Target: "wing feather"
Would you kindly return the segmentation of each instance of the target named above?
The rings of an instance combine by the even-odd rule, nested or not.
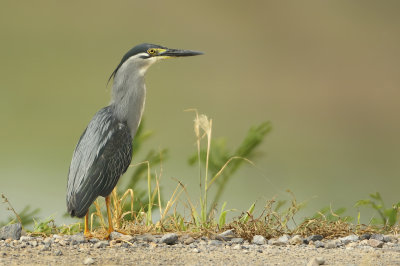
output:
[[[74,216],[81,217],[85,215],[89,207],[98,196],[108,196],[116,185],[120,177],[127,169],[131,161],[132,155],[132,138],[130,132],[126,123],[122,123],[114,117],[108,107],[102,109],[95,115],[80,139],[75,149],[71,163],[68,177],[67,192],[67,202],[68,212]]]

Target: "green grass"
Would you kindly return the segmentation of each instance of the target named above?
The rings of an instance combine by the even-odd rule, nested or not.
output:
[[[232,229],[243,238],[250,239],[257,234],[269,238],[287,234],[298,234],[303,235],[320,234],[328,238],[347,235],[351,233],[359,234],[373,232],[397,233],[399,229],[400,201],[388,208],[379,193],[371,194],[370,199],[357,201],[355,208],[373,208],[378,214],[378,218],[371,219],[370,224],[364,225],[360,223],[361,210],[357,219],[345,215],[346,208],[332,210],[331,206],[323,208],[310,217],[298,222],[297,214],[307,206],[304,202],[297,202],[293,194],[288,190],[288,200],[278,200],[274,198],[267,201],[261,211],[256,214],[256,203],[249,203],[249,208],[231,221],[227,221],[227,213],[237,210],[225,208],[229,204],[225,201],[217,211],[217,206],[226,187],[243,164],[253,165],[259,154],[255,151],[271,130],[271,123],[265,122],[250,128],[246,136],[236,149],[228,150],[224,139],[212,140],[212,119],[193,110],[195,114],[194,128],[197,150],[188,160],[190,165],[197,166],[199,193],[198,199],[192,199],[187,190],[187,185],[176,179],[176,188],[169,197],[164,197],[161,188],[162,164],[168,157],[168,151],[164,149],[158,152],[150,150],[140,163],[131,166],[134,170],[125,187],[113,189],[112,196],[113,225],[115,229],[131,234],[171,232],[185,232],[195,235],[212,235],[223,230]],[[25,227],[34,223],[32,231],[25,229],[34,235],[65,234],[73,234],[82,231],[83,225],[79,222],[69,225],[57,226],[52,217],[42,220],[35,219],[40,209],[32,209],[28,206],[17,213],[6,196],[2,195],[3,201],[14,216],[3,222],[2,225],[19,221]],[[105,237],[107,226],[104,211],[98,199],[91,208],[91,228],[98,237]],[[134,148],[135,153],[141,149],[144,142],[151,136],[151,132],[143,130],[143,122],[135,137]],[[153,221],[153,214],[158,210],[160,219],[156,222]],[[217,191],[211,199],[209,193],[212,187]],[[140,183],[146,183],[142,189]],[[159,167],[158,172],[152,170]],[[356,220],[356,224],[351,223]]]

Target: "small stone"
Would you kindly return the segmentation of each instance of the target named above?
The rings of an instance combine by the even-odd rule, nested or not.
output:
[[[241,250],[242,248],[243,247],[239,244],[236,245],[232,247],[234,248],[232,249],[237,250]]]
[[[252,240],[252,244],[254,244],[261,245],[266,244],[266,240],[263,236],[259,235],[255,235]]]
[[[388,242],[394,242],[394,238],[395,239],[393,235],[385,235],[383,239],[383,241],[387,243]]]
[[[359,237],[358,236],[353,234],[354,235],[351,235],[344,237],[339,238],[339,239],[342,243],[346,245],[347,244],[351,242],[355,242],[359,240]]]
[[[303,240],[301,236],[300,235],[296,235],[294,236],[289,240],[289,244],[294,245],[299,245],[303,243]]]
[[[38,242],[35,240],[31,241],[29,243],[30,246],[34,247],[38,246]]]
[[[43,243],[47,244],[51,244],[53,241],[53,239],[49,237],[46,237],[43,241]]]
[[[353,248],[354,248],[359,244],[355,242],[351,242],[347,244],[346,248],[350,248],[348,249]]]
[[[54,252],[55,257],[56,256],[60,256],[63,255],[62,251],[60,250],[58,250]]]
[[[28,242],[33,240],[33,237],[27,236],[21,236],[19,240],[22,242]]]
[[[0,240],[3,239],[5,240],[10,238],[14,240],[19,240],[21,236],[22,226],[20,223],[15,223],[17,224],[12,224],[4,226],[1,228],[0,229]]]
[[[45,245],[40,245],[39,248],[40,251],[49,251],[50,250],[49,246]]]
[[[94,248],[104,248],[108,246],[110,244],[106,241],[100,241],[94,244]]]
[[[383,241],[382,241],[375,239],[372,238],[368,240],[368,245],[374,248],[382,248],[383,246]]]
[[[235,237],[235,234],[233,229],[232,229],[225,231],[222,233],[218,235],[222,240],[227,241],[228,241]]]
[[[322,265],[326,262],[325,261],[322,257],[315,257],[311,259],[307,264],[307,266],[317,266]]]
[[[314,244],[316,248],[324,248],[325,246],[325,245],[322,241],[316,240],[318,241],[314,241]]]
[[[233,244],[243,244],[244,240],[243,238],[233,238],[230,242]]]
[[[282,243],[285,244],[290,240],[288,239],[290,239],[288,235],[284,234],[286,235],[281,235],[283,236],[279,237],[277,241]]]
[[[369,240],[371,238],[371,234],[367,233],[364,234],[360,236],[360,240]]]
[[[156,237],[150,234],[144,234],[146,235],[138,236],[137,235],[137,239],[145,242],[157,242],[157,241]]]
[[[325,244],[325,248],[328,249],[336,248],[337,246],[335,242],[334,241],[330,241]]]
[[[110,240],[114,240],[118,239],[122,236],[124,235],[118,232],[114,231],[110,233],[109,238]]]
[[[58,242],[59,244],[59,245],[63,246],[67,246],[68,244],[68,242],[66,240],[62,239]],[[72,241],[70,242],[73,242],[78,243],[74,240]]]
[[[191,252],[196,253],[200,253],[200,250],[196,248],[195,248],[191,250],[193,251]]]
[[[370,239],[374,239],[380,241],[384,241],[384,235],[382,234],[372,234],[370,238]]]
[[[90,243],[94,244],[100,241],[100,240],[96,238],[92,238],[88,240]]]
[[[90,257],[87,257],[83,262],[83,264],[88,265],[93,264],[94,263],[94,259]]]
[[[171,245],[175,244],[178,239],[178,236],[174,233],[169,233],[167,234],[166,234],[161,238],[160,243],[165,243],[169,245]]]
[[[118,232],[114,232],[116,231],[112,232],[111,232],[110,236],[110,240],[120,240],[130,242],[133,238],[133,236],[129,235],[125,235]]]
[[[284,246],[288,243],[284,242],[282,242],[276,239],[270,239],[269,241],[268,239],[268,243],[269,245],[280,246]]]
[[[222,245],[223,242],[219,240],[211,240],[207,243],[212,246],[217,246]]]
[[[62,236],[55,234],[52,236],[54,239],[61,239],[62,237]]]
[[[71,236],[71,241],[76,241],[78,243],[84,243],[85,241],[85,237],[83,233],[79,233]],[[54,239],[54,234],[53,237]]]
[[[184,243],[185,245],[189,245],[193,243],[195,240],[195,239],[191,237],[187,237],[189,238],[185,239]]]
[[[313,242],[317,241],[321,241],[323,238],[323,236],[322,235],[313,235],[309,237],[308,236],[307,241],[315,241]]]

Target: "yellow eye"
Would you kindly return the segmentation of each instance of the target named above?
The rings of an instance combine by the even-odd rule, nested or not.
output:
[[[153,55],[156,54],[156,50],[152,48],[151,49],[147,49],[149,50],[147,51],[149,55]]]

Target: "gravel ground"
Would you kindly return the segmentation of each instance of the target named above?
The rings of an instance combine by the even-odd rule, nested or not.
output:
[[[234,232],[227,231],[211,239],[205,238],[194,239],[188,235],[177,235],[173,233],[164,235],[147,235],[129,236],[113,233],[110,241],[84,238],[82,234],[67,236],[54,235],[46,238],[25,236],[19,237],[19,240],[9,238],[5,240],[0,240],[0,265],[21,264],[50,264],[72,265],[93,264],[122,265],[126,264],[151,265],[253,265],[394,265],[400,265],[400,236],[386,235],[368,235],[358,236],[354,235],[334,240],[326,240],[321,236],[316,235],[305,238],[298,236],[283,236],[277,239],[267,240],[261,236],[256,236],[250,242],[234,236]]]

